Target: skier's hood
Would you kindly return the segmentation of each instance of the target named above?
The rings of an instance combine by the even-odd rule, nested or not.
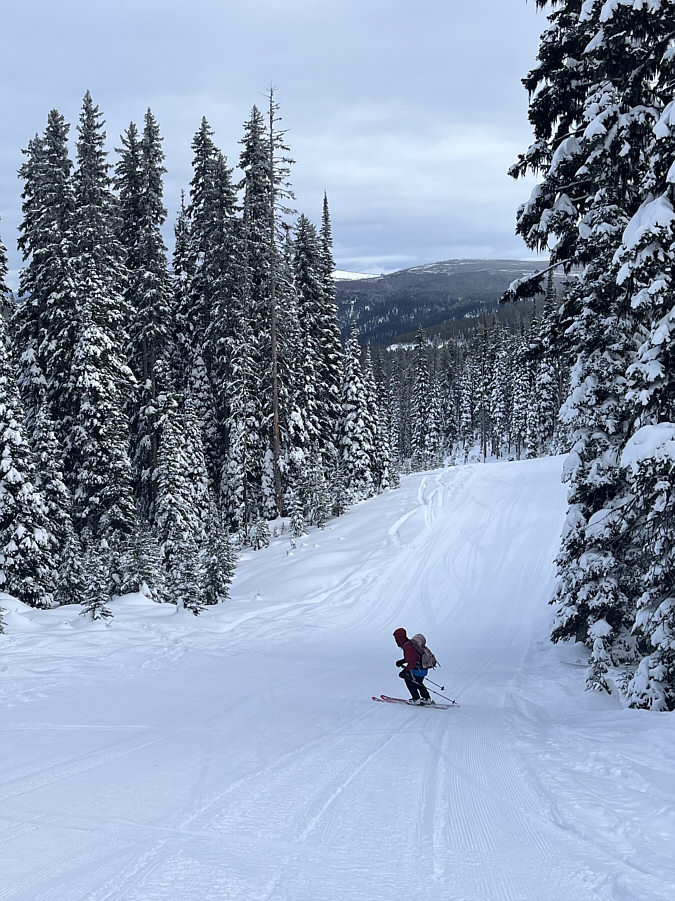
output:
[[[408,639],[406,631],[404,628],[397,628],[393,633],[396,643],[399,647],[403,647],[403,646]]]

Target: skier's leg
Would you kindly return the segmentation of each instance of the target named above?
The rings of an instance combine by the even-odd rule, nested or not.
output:
[[[418,684],[418,689],[421,696],[424,700],[429,701],[430,697],[429,691],[423,683],[423,677],[416,677]]]
[[[415,678],[410,671],[404,669],[398,674],[405,682],[411,696],[412,700],[419,700],[419,687]]]

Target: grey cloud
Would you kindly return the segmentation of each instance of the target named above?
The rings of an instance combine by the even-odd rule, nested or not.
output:
[[[82,96],[88,88],[106,117],[110,150],[131,118],[138,123],[150,105],[164,134],[168,170],[166,200],[172,220],[190,176],[190,142],[204,114],[216,130],[216,140],[232,164],[237,163],[242,125],[254,103],[263,104],[266,87],[276,84],[290,146],[297,161],[293,176],[299,208],[317,220],[324,188],[329,193],[338,263],[343,269],[362,259],[377,271],[454,256],[528,255],[512,231],[516,207],[529,193],[526,185],[513,185],[505,172],[515,155],[530,142],[525,93],[519,80],[534,63],[538,34],[546,20],[526,0],[475,0],[470,4],[444,0],[286,0],[248,0],[247,4],[212,0],[97,0],[27,0],[3,11],[4,53],[0,63],[5,90],[0,98],[3,128],[0,140],[0,233],[11,252],[14,269],[19,263],[14,247],[20,212],[20,185],[16,177],[22,146],[44,126],[49,108],[58,107],[75,128]]]

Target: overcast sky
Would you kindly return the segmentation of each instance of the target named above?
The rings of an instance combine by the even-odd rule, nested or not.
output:
[[[524,0],[146,0],[4,0],[2,16],[0,166],[0,234],[8,248],[13,271],[21,264],[15,250],[21,186],[16,174],[29,138],[44,129],[49,109],[58,108],[75,129],[83,95],[88,88],[105,116],[110,150],[119,145],[119,136],[132,120],[140,124],[149,106],[160,123],[167,160],[166,202],[172,227],[181,189],[190,183],[191,140],[204,114],[215,130],[215,140],[231,164],[237,164],[242,127],[254,103],[263,106],[268,85],[275,86],[295,165],[292,176],[298,210],[318,222],[324,189],[328,194],[333,223],[336,263],[341,268],[365,272],[388,271],[455,257],[528,258],[527,248],[514,234],[515,208],[528,196],[532,185],[508,178],[507,167],[531,141],[526,93],[520,81],[534,62],[545,15]]]

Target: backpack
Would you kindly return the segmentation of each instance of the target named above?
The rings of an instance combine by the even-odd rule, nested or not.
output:
[[[432,651],[426,646],[426,637],[420,633],[418,633],[411,638],[410,640],[416,647],[420,654],[420,667],[426,669],[432,669],[439,665],[440,665]]]

